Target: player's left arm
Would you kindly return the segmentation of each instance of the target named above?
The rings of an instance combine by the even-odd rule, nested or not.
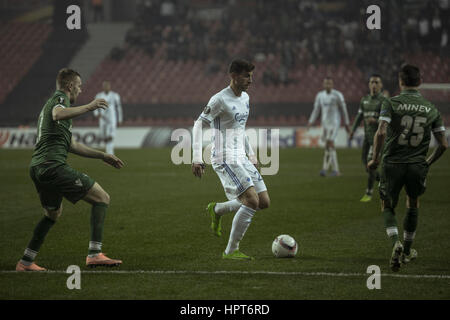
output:
[[[121,101],[120,95],[117,92],[116,95],[116,99],[117,105],[116,103],[117,108],[118,118],[118,122],[120,125],[123,121],[123,111]]]
[[[256,155],[252,147],[248,137],[247,134],[244,133],[245,150],[249,159],[251,163],[255,165],[255,166],[259,171],[259,163]]]
[[[373,157],[369,162],[367,165],[368,169],[373,170],[375,170],[378,166],[380,162],[381,155],[381,151],[383,147],[386,137],[387,133],[388,121],[384,120],[380,120],[379,125],[374,137],[373,146]]]
[[[114,155],[103,152],[99,150],[94,149],[87,146],[82,143],[76,141],[72,137],[70,149],[69,151],[80,156],[88,158],[101,159],[106,163],[118,169],[122,168],[124,165],[123,161]]]
[[[343,94],[339,92],[338,95],[338,104],[342,112],[344,119],[345,128],[348,134],[349,132],[350,134],[350,127],[349,123],[350,123],[348,114],[347,109],[347,108]]]

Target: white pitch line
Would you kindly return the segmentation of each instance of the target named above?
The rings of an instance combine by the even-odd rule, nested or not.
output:
[[[359,273],[342,273],[320,272],[285,272],[263,271],[214,271],[166,270],[81,270],[81,274],[182,274],[205,275],[237,274],[250,275],[264,275],[297,276],[318,276],[341,277],[367,277],[371,274]],[[381,277],[405,278],[424,279],[450,279],[450,275],[419,275],[397,274],[381,273]],[[62,274],[66,274],[66,271],[62,270],[49,270],[42,272],[33,272],[36,274],[49,274],[53,273]],[[7,274],[20,273],[12,270],[0,270],[0,274]]]

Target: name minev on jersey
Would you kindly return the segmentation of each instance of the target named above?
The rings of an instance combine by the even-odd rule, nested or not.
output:
[[[213,132],[212,137],[211,162],[216,163],[223,163],[225,159],[229,163],[237,161],[241,158],[246,157],[245,148],[245,128],[249,113],[249,95],[243,91],[240,97],[236,96],[229,86],[213,96],[210,100],[199,117],[209,123]]]

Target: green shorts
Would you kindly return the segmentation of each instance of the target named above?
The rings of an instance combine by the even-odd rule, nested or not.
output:
[[[88,192],[94,184],[94,180],[85,174],[79,172],[68,165],[55,162],[51,162],[30,167],[30,175],[35,185],[36,189],[39,194],[40,200],[43,207],[49,210],[55,210],[59,209],[62,202],[63,197],[74,203],[85,197]]]
[[[379,186],[380,199],[391,202],[392,208],[395,208],[398,202],[400,190],[405,187],[406,194],[411,198],[417,198],[425,192],[426,188],[426,178],[429,168],[426,162],[422,163],[413,163],[409,164],[405,163],[383,163],[381,169],[381,178]]]

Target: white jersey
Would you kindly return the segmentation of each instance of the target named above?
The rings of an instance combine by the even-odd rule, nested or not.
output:
[[[218,130],[221,134],[214,134],[212,138],[211,163],[222,163],[225,161],[237,161],[246,157],[246,141],[245,128],[249,113],[249,96],[246,92],[242,92],[241,96],[237,97],[230,86],[212,96],[199,118],[209,123],[211,128]]]
[[[111,126],[115,127],[117,124],[117,122],[122,122],[123,119],[122,114],[122,108],[120,99],[120,95],[116,92],[110,91],[106,93],[102,91],[95,96],[95,99],[103,99],[107,101],[108,106],[107,110],[99,109],[94,110],[94,116],[100,116],[99,121],[100,126]]]
[[[314,107],[313,111],[310,117],[309,122],[311,125],[317,118],[320,111],[321,115],[321,125],[326,128],[336,128],[340,126],[341,116],[341,111],[344,118],[345,125],[349,125],[349,119],[348,114],[343,94],[337,90],[333,89],[328,94],[326,90],[320,91],[316,96]]]

